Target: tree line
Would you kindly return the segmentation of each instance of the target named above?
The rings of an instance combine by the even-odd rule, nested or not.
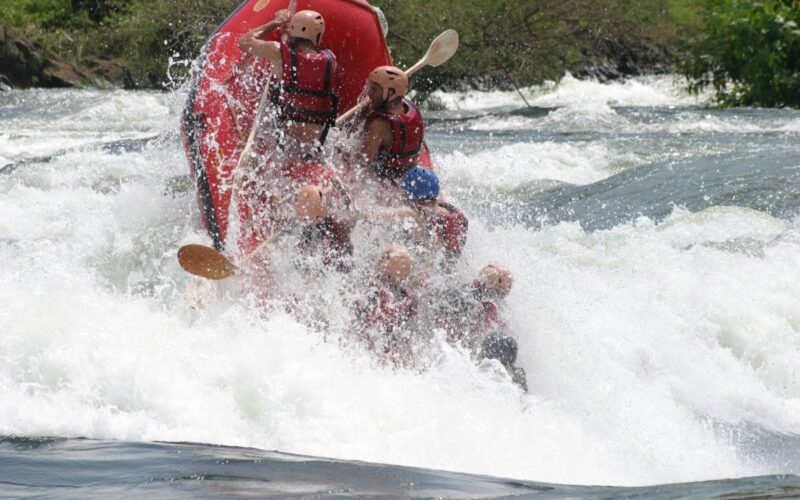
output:
[[[433,37],[447,27],[459,30],[462,42],[458,55],[443,67],[421,73],[417,84],[424,88],[470,84],[488,86],[527,85],[560,78],[566,71],[596,75],[591,68],[601,68],[610,77],[656,70],[677,72],[686,76],[688,88],[697,92],[711,86],[720,105],[800,106],[800,0],[536,0],[373,0],[385,13],[390,25],[389,41],[396,64],[406,66],[417,60]],[[162,87],[171,83],[166,72],[171,61],[194,59],[213,29],[235,8],[239,0],[13,0],[0,3],[0,23],[20,32],[42,48],[65,59],[90,66],[111,59],[129,69],[138,86]],[[187,70],[179,65],[170,72],[180,78]]]

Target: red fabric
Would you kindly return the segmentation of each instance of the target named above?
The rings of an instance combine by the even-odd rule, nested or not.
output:
[[[470,287],[460,292],[462,302],[454,308],[442,310],[436,318],[437,326],[444,329],[447,333],[447,338],[451,343],[456,344],[468,338],[472,342],[481,340],[488,335],[497,331],[508,331],[507,325],[502,319],[495,299],[491,297],[484,283],[479,280],[475,280]]]
[[[417,300],[411,291],[405,288],[397,289],[396,293],[373,285],[368,293],[367,303],[359,305],[359,316],[362,323],[369,328],[379,328],[389,333],[396,327],[400,326],[416,315],[417,309]]]
[[[489,294],[485,283],[479,280],[475,280],[473,284],[475,291],[475,296],[481,306],[480,325],[482,328],[482,334],[485,335],[493,332],[497,330],[507,330],[507,325],[500,317],[497,305],[488,296]]]
[[[418,209],[426,219],[436,234],[446,253],[450,256],[459,257],[461,254],[466,241],[468,226],[468,220],[464,214],[458,208],[451,204],[443,201],[437,201],[435,207],[420,206]],[[437,208],[444,208],[447,213],[441,214]]]
[[[438,206],[446,209],[448,213],[444,215],[436,213],[435,218],[435,225],[438,237],[442,242],[447,253],[456,257],[460,256],[466,241],[468,225],[468,220],[464,214],[458,208],[451,204],[446,202],[438,202]]]
[[[285,165],[282,170],[284,176],[301,184],[314,184],[322,186],[327,184],[331,180],[334,175],[333,169],[323,164],[315,162],[293,162]]]
[[[339,271],[346,272],[350,270],[349,266],[341,259],[352,254],[353,250],[349,229],[339,223],[333,217],[329,217],[320,223],[305,229],[298,247],[299,251],[306,254],[314,252],[320,252],[323,263],[327,266],[335,266]]]
[[[399,178],[410,168],[417,165],[420,161],[420,156],[424,141],[424,125],[422,116],[414,105],[407,99],[402,100],[407,108],[405,113],[400,115],[389,113],[385,111],[374,111],[367,119],[368,124],[377,119],[384,119],[388,121],[391,127],[392,135],[392,144],[389,149],[381,148],[378,153],[376,160],[378,172],[382,175],[393,178]]]
[[[279,107],[279,116],[283,119],[297,122],[321,124],[332,124],[336,116],[338,100],[333,88],[336,71],[336,58],[330,50],[323,50],[317,53],[299,53],[284,42],[281,42],[281,53],[283,64],[280,87],[272,92],[274,103]]]

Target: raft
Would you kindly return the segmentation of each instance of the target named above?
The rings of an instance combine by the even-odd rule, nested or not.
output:
[[[195,183],[202,222],[217,250],[224,250],[228,228],[233,174],[248,137],[270,69],[267,61],[246,54],[239,50],[237,43],[241,35],[272,20],[277,10],[289,8],[289,0],[245,0],[215,31],[206,44],[195,68],[182,118],[182,133],[184,146]],[[332,50],[337,56],[338,66],[335,78],[335,88],[340,100],[338,112],[342,114],[356,104],[368,75],[375,67],[392,63],[377,11],[365,0],[297,0],[297,10],[312,9],[321,13],[327,22],[321,48]],[[426,147],[420,163],[431,166]],[[277,40],[277,32],[267,39]]]

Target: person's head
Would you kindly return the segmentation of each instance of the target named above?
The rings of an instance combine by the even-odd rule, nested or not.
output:
[[[393,285],[398,285],[408,278],[411,273],[411,267],[412,265],[410,256],[406,248],[400,245],[391,245],[382,253],[379,262],[379,268],[381,277],[384,281]]]
[[[409,81],[404,71],[396,67],[390,66],[381,66],[374,69],[367,78],[368,90],[368,97],[375,106],[380,106],[389,101],[405,96],[408,89]]]
[[[408,170],[403,177],[400,184],[402,188],[410,200],[414,202],[424,202],[434,200],[439,196],[439,181],[438,177],[432,170],[419,167],[415,167]]]
[[[485,338],[482,344],[482,349],[483,357],[487,359],[496,359],[503,365],[507,367],[512,367],[516,360],[518,352],[518,345],[515,339],[502,332],[495,332]]]
[[[303,186],[299,189],[295,199],[294,206],[295,212],[298,218],[304,222],[313,224],[318,223],[325,219],[328,215],[328,206],[326,197],[324,192],[319,186],[312,184]]]
[[[500,297],[504,297],[509,293],[513,283],[513,277],[509,269],[499,264],[492,263],[483,267],[479,273],[479,278],[482,284],[489,290],[495,293]]]
[[[301,10],[294,14],[289,22],[289,34],[294,39],[301,39],[310,41],[314,46],[318,48],[325,31],[325,21],[321,14],[312,10]]]

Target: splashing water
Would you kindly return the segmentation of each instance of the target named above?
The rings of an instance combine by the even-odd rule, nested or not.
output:
[[[442,347],[427,371],[393,369],[278,310],[267,316],[232,285],[215,285],[204,309],[195,309],[192,297],[199,285],[179,268],[174,254],[181,244],[208,241],[199,223],[194,191],[177,131],[182,94],[75,90],[0,92],[0,180],[0,391],[0,435],[206,442],[565,483],[635,485],[778,473],[800,473],[800,300],[796,271],[800,266],[800,226],[797,218],[800,112],[702,109],[663,78],[604,85],[567,78],[560,84],[531,89],[529,101],[541,110],[524,110],[514,94],[476,93],[443,96],[449,111],[430,114],[429,142],[448,197],[465,209],[471,220],[468,244],[458,279],[465,280],[487,261],[501,261],[513,270],[517,282],[508,299],[508,317],[520,343],[520,364],[528,370],[530,393],[523,396],[507,379],[474,364],[464,352]],[[334,320],[334,333],[346,328],[344,309]]]

